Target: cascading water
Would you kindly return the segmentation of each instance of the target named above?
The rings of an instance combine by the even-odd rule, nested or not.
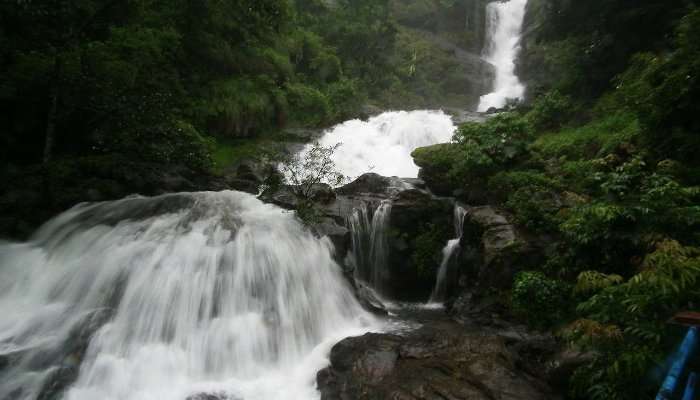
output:
[[[351,231],[352,239],[352,261],[355,267],[355,276],[356,280],[363,282],[376,291],[382,293],[383,285],[388,278],[387,259],[388,255],[387,230],[391,212],[392,201],[384,200],[371,215],[365,203],[355,209],[348,219],[348,225]]]
[[[454,214],[454,223],[456,238],[448,241],[448,242],[442,251],[443,257],[437,274],[436,283],[432,292],[428,304],[434,304],[444,302],[446,294],[446,280],[449,264],[450,262],[460,249],[460,244],[463,234],[463,228],[465,216],[467,215],[467,211],[462,207],[458,205],[455,205]]]
[[[449,116],[440,111],[407,111],[387,112],[364,121],[358,119],[347,121],[328,130],[318,142],[325,147],[343,143],[332,158],[338,170],[345,175],[354,178],[364,173],[373,172],[384,176],[417,177],[418,169],[410,155],[416,148],[450,141],[456,128]]]
[[[505,106],[508,99],[521,99],[524,94],[524,87],[515,74],[515,63],[520,47],[520,41],[527,2],[527,0],[510,0],[506,1],[495,1],[487,4],[487,42],[484,54],[487,61],[495,66],[495,75],[494,88],[492,92],[481,97],[477,111],[484,112],[493,107],[498,108]]]
[[[67,381],[71,384],[62,397],[71,400],[184,400],[202,393],[217,393],[218,398],[254,400],[319,398],[315,388],[315,373],[326,364],[329,348],[340,339],[370,330],[375,321],[360,307],[333,260],[330,241],[315,238],[287,212],[239,192],[171,194],[153,198],[128,198],[120,201],[77,206],[46,224],[27,244],[0,243],[0,373],[0,399],[25,400],[41,398]]]

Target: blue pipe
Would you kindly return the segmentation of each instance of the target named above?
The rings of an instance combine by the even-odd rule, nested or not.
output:
[[[690,327],[674,358],[675,358],[671,368],[668,373],[655,400],[672,400],[672,397],[681,382],[680,382],[689,360],[695,351],[698,345],[698,327]]]
[[[697,384],[697,380],[698,376],[696,373],[691,373],[688,378],[688,382],[685,390],[684,395],[682,400],[695,400],[695,396]]]

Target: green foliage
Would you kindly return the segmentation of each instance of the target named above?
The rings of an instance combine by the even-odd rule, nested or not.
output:
[[[1,4],[0,65],[0,122],[10,130],[0,140],[2,162],[31,163],[40,161],[49,120],[56,120],[54,153],[58,156],[82,156],[107,151],[127,151],[147,136],[151,147],[163,149],[134,152],[137,157],[152,155],[157,163],[183,158],[171,154],[175,142],[194,142],[193,153],[203,156],[201,166],[208,164],[209,155],[202,153],[189,129],[170,129],[171,121],[181,121],[201,135],[223,138],[252,137],[287,126],[320,126],[356,113],[367,97],[367,88],[394,69],[385,56],[393,51],[393,26],[387,14],[388,4],[347,2],[336,8],[320,2],[290,2],[286,0],[234,1],[119,2],[96,0],[75,2],[42,0],[29,2],[6,2]],[[56,98],[55,113],[47,106]],[[188,159],[186,165],[198,164]]]
[[[654,251],[645,257],[641,271],[620,285],[618,277],[606,277],[596,276],[591,280],[604,285],[594,284],[597,293],[578,306],[578,312],[590,321],[590,325],[617,326],[616,331],[624,332],[624,341],[616,333],[614,345],[601,339],[594,329],[581,330],[571,338],[581,344],[605,349],[593,368],[585,367],[578,371],[573,389],[580,397],[603,398],[599,393],[608,393],[612,398],[627,399],[644,398],[655,391],[656,386],[638,385],[646,380],[642,379],[655,364],[663,359],[663,354],[674,346],[675,338],[666,322],[675,312],[700,299],[700,292],[697,284],[700,277],[700,253],[697,248],[683,246],[678,242],[666,239],[656,243]]]
[[[547,278],[543,273],[535,271],[525,271],[516,275],[513,286],[512,295],[512,304],[514,311],[524,318],[526,318],[528,323],[535,326],[547,326],[559,320],[563,315],[565,305],[567,301],[569,289],[563,282]]]
[[[613,274],[609,275],[596,271],[584,271],[579,274],[574,291],[576,294],[589,295],[614,285],[622,283],[624,278],[619,275]]]
[[[604,116],[580,127],[567,128],[559,132],[541,135],[533,143],[532,150],[539,153],[545,158],[555,158],[566,157],[572,160],[578,160],[608,154],[625,144],[634,142],[639,133],[639,126],[637,120],[633,115],[621,113]]]
[[[105,136],[97,142],[101,150],[108,153],[115,153],[128,154],[132,157],[144,161],[166,164],[180,164],[198,171],[206,171],[214,165],[211,156],[213,141],[204,137],[191,125],[185,122],[176,120],[174,121],[164,121],[160,124],[148,126],[137,126],[118,133]]]
[[[648,54],[641,54],[635,57],[629,69],[618,79],[617,94],[631,110],[637,113],[645,128],[645,138],[653,151],[658,154],[691,162],[697,162],[696,154],[700,149],[700,139],[697,134],[698,126],[697,116],[700,109],[696,100],[700,94],[700,47],[697,42],[700,37],[700,10],[694,9],[683,18],[676,31],[674,51],[666,55]]]
[[[332,156],[342,144],[326,147],[316,143],[303,152],[287,155],[280,165],[280,169],[289,183],[289,188],[296,198],[298,204],[297,215],[304,223],[311,224],[319,221],[322,215],[315,202],[318,192],[323,190],[323,185],[338,186],[348,179],[337,170]]]
[[[556,189],[560,188],[560,184],[555,180],[536,170],[514,170],[512,171],[503,171],[496,174],[488,180],[488,184],[489,190],[506,194],[511,193],[519,189],[527,187],[536,187],[546,189]]]
[[[499,170],[513,164],[519,159],[523,157],[532,138],[530,127],[523,117],[515,113],[498,114],[484,123],[468,123],[461,125],[455,135],[454,139],[461,147],[461,153],[457,159],[452,171],[453,176],[468,180],[483,181]]]
[[[563,124],[569,120],[575,111],[572,101],[569,97],[556,90],[554,90],[539,97],[533,102],[532,107],[525,116],[527,120],[536,131],[543,131],[561,128]]]
[[[326,96],[317,89],[301,84],[289,84],[287,87],[287,97],[290,108],[290,116],[292,120],[306,126],[319,126],[324,122],[328,121],[331,115],[331,106]]]

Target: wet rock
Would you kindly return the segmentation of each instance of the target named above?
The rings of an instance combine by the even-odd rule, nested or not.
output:
[[[388,189],[391,185],[392,180],[390,178],[379,175],[375,173],[367,173],[362,175],[352,182],[345,185],[337,189],[337,193],[341,195],[350,195],[357,196],[365,194],[386,194]]]
[[[558,398],[545,383],[517,367],[516,358],[507,347],[503,339],[495,335],[471,332],[454,323],[436,322],[402,336],[372,333],[359,337],[345,339],[332,348],[330,359],[331,365],[318,373],[317,380],[322,400],[405,399],[409,400],[456,399],[550,400]]]
[[[356,297],[365,310],[369,311],[377,315],[387,315],[388,313],[383,303],[370,288],[363,284],[358,282],[356,285]]]
[[[311,227],[313,232],[320,237],[328,237],[334,245],[335,252],[334,255],[338,263],[341,265],[349,248],[350,240],[350,232],[346,227],[339,225],[336,221],[331,218],[323,218],[322,220]]]
[[[476,279],[479,286],[484,287],[509,288],[516,273],[540,262],[540,253],[533,244],[531,239],[510,222],[510,215],[503,211],[491,206],[469,207],[465,221],[463,243],[464,247],[476,248],[476,258],[469,260],[470,264],[466,268],[472,270],[464,272]]]
[[[243,179],[233,178],[226,179],[226,184],[229,189],[239,191],[246,192],[252,194],[258,194],[259,190],[260,184],[253,181]]]
[[[266,202],[271,203],[283,208],[288,209],[295,209],[298,205],[298,199],[296,195],[293,190],[292,186],[288,185],[278,185],[280,186],[267,190],[261,195],[261,199]]]
[[[566,348],[555,355],[551,360],[549,364],[549,369],[547,373],[548,382],[553,387],[564,391],[569,385],[569,381],[575,370],[594,361],[597,355],[593,352],[587,351],[583,351],[573,348]]]
[[[186,400],[242,400],[238,397],[235,397],[225,393],[197,393],[199,394],[192,395],[187,397]]]

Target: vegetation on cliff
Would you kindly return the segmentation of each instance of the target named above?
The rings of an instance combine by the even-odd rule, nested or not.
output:
[[[698,160],[698,91],[700,87],[700,10],[664,4],[663,17],[651,27],[634,24],[612,24],[620,18],[630,18],[641,23],[658,2],[648,2],[629,8],[612,20],[607,19],[623,2],[608,1],[602,9],[586,2],[552,3],[561,10],[547,28],[551,39],[537,43],[550,58],[571,57],[572,64],[539,88],[541,93],[528,105],[490,119],[486,124],[465,124],[459,130],[452,145],[417,150],[414,154],[426,178],[448,179],[450,190],[470,201],[498,204],[512,212],[517,222],[535,234],[548,238],[545,261],[536,271],[525,271],[515,277],[512,292],[513,311],[535,326],[550,328],[575,345],[595,351],[596,361],[577,370],[569,386],[573,399],[635,399],[652,397],[658,387],[659,373],[682,331],[665,323],[674,313],[700,304],[700,164]],[[561,19],[582,13],[609,45],[601,49],[579,40],[594,31],[579,25],[565,34]],[[643,44],[636,41],[619,53],[616,49],[627,44],[623,38],[649,28],[656,39]],[[676,28],[667,32],[662,29],[673,22]]]

